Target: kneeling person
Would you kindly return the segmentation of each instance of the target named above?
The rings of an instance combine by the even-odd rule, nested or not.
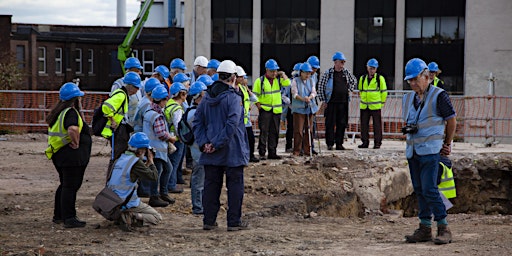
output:
[[[158,173],[153,161],[153,154],[149,149],[149,139],[145,133],[137,132],[131,136],[128,142],[128,150],[124,153],[115,161],[111,176],[107,184],[120,198],[124,200],[131,195],[130,199],[124,207],[121,222],[121,228],[124,230],[130,230],[130,225],[141,224],[150,224],[157,225],[162,219],[161,215],[154,209],[150,206],[141,201],[137,194],[136,188],[138,179],[154,181],[158,181]],[[148,160],[144,163],[141,159],[146,155]]]

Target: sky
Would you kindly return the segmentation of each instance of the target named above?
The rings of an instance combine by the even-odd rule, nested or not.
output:
[[[18,23],[45,24],[74,25],[93,25],[116,26],[116,0],[0,0],[0,15],[8,14],[12,16],[12,23]],[[140,0],[126,0],[127,19],[126,24],[130,26],[137,15],[140,7]]]

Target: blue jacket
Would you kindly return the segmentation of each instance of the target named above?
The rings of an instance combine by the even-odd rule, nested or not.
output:
[[[215,81],[207,90],[196,111],[193,122],[193,128],[196,144],[201,148],[208,143],[212,143],[216,151],[212,153],[202,153],[199,162],[200,165],[209,165],[233,167],[244,166],[248,164],[249,155],[248,140],[244,123],[244,109],[242,105],[242,96],[238,94],[234,88],[220,81]]]

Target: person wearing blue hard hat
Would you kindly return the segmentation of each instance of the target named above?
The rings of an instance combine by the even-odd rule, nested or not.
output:
[[[130,57],[124,62],[125,74],[132,72],[136,73],[140,76],[142,73],[143,68],[140,62],[136,57]],[[135,113],[136,108],[139,101],[142,97],[144,93],[137,93],[130,96],[130,102],[128,107],[128,111],[125,114],[127,121],[131,124],[133,120],[133,116]],[[124,77],[121,77],[113,82],[110,91],[111,96],[116,90],[121,88],[125,86]]]
[[[259,159],[254,155],[255,143],[255,138],[254,133],[252,127],[251,115],[250,111],[251,105],[258,101],[256,95],[248,88],[247,81],[245,78],[246,74],[245,70],[240,66],[236,66],[236,75],[235,88],[239,89],[242,93],[243,98],[242,98],[244,110],[244,122],[248,138],[249,153],[249,162],[259,162]]]
[[[207,75],[211,76],[217,72],[217,69],[220,63],[221,62],[215,59],[211,59],[208,63],[207,68]]]
[[[379,66],[378,62],[374,57],[368,60],[366,67],[367,69],[367,73],[359,78],[358,87],[360,98],[360,112],[361,134],[362,145],[358,145],[358,148],[369,148],[369,125],[370,119],[372,117],[374,138],[374,149],[379,149],[382,144],[382,115],[381,111],[387,99],[387,88],[385,78],[381,75],[377,73],[377,69]]]
[[[210,76],[206,74],[199,76],[197,80],[195,81],[199,81],[206,85],[207,87],[211,85],[214,81],[211,76]]]
[[[143,132],[150,138],[150,144],[155,150],[154,162],[159,174],[158,182],[152,182],[144,183],[142,184],[149,187],[149,200],[148,204],[153,207],[165,207],[175,202],[175,200],[168,195],[168,189],[167,185],[173,168],[168,158],[168,149],[169,143],[174,143],[176,140],[175,136],[171,135],[164,114],[163,110],[168,101],[169,94],[167,89],[162,85],[157,85],[153,90],[151,94],[152,102],[149,109],[144,113],[143,124]]]
[[[219,199],[222,191],[224,176],[226,176],[226,186],[228,190],[227,231],[238,231],[248,228],[248,223],[242,220],[242,208],[244,193],[244,168],[248,163],[249,153],[244,122],[244,110],[241,98],[234,87],[236,79],[236,64],[229,60],[224,60],[218,67],[219,80],[209,87],[206,93],[198,106],[192,123],[195,141],[202,153],[198,163],[205,167],[205,175],[203,199],[203,230],[217,229],[217,216],[220,209]]]
[[[141,226],[149,224],[156,225],[161,222],[162,216],[153,208],[142,201],[139,196],[136,190],[138,182],[154,182],[158,181],[158,172],[155,166],[153,153],[150,149],[150,139],[144,132],[136,132],[129,138],[127,150],[116,160],[107,181],[107,186],[123,200],[125,200],[131,195],[127,203],[123,208],[120,218],[116,221],[119,225],[120,229],[124,231],[131,231],[133,226]],[[142,160],[146,156],[146,163]]]
[[[268,149],[268,159],[282,159],[282,157],[277,154],[277,149],[280,127],[280,117],[283,111],[282,103],[281,87],[285,87],[290,86],[290,80],[286,74],[282,71],[279,71],[279,67],[277,63],[274,59],[268,59],[265,64],[265,74],[255,80],[253,86],[253,91],[258,99],[257,106],[259,110],[258,123],[260,130],[258,149],[261,161],[267,159],[266,154]]]
[[[77,218],[77,214],[75,206],[77,192],[81,186],[84,174],[90,158],[92,142],[90,131],[88,126],[84,119],[84,115],[82,109],[81,99],[84,94],[75,83],[67,82],[60,88],[59,95],[60,100],[57,104],[50,112],[46,118],[46,122],[48,125],[48,147],[45,151],[47,158],[51,159],[58,173],[60,184],[56,191],[53,215],[53,222],[57,224],[63,223],[65,228],[75,228],[84,227],[87,223]]]
[[[139,132],[142,131],[142,121],[144,113],[148,110],[151,104],[151,100],[150,97],[152,92],[154,88],[160,85],[162,85],[160,81],[156,78],[154,77],[150,77],[152,78],[147,79],[144,84],[144,95],[138,103],[135,113],[133,117],[133,127],[135,132]]]
[[[282,87],[281,90],[282,100],[284,104],[283,107],[283,111],[281,115],[281,122],[286,122],[285,145],[285,153],[293,153],[293,139],[294,135],[293,126],[293,116],[291,108],[291,86],[286,87]],[[294,65],[291,73],[292,79],[300,76],[300,68],[303,63],[298,62]]]
[[[318,74],[317,72],[320,68],[320,61],[318,57],[313,55],[308,58],[306,62],[310,64],[313,70],[311,76],[311,80],[312,78],[315,85],[318,83]]]
[[[325,137],[328,150],[333,150],[334,143],[336,146],[336,150],[344,150],[343,142],[344,140],[346,126],[348,125],[348,119],[350,94],[354,89],[357,83],[357,78],[348,69],[344,67],[346,59],[342,52],[335,52],[332,57],[332,61],[334,62],[334,67],[330,68],[323,73],[320,78],[318,84],[318,99],[323,102],[321,107],[326,109],[324,110],[325,122]]]
[[[293,115],[293,140],[294,144],[293,151],[293,156],[298,156],[302,153],[307,156],[312,156],[312,146],[313,136],[312,132],[313,122],[313,116],[319,109],[315,101],[316,91],[314,82],[311,78],[311,74],[313,70],[311,66],[307,61],[300,66],[300,75],[292,80],[291,87],[291,108]]]
[[[405,80],[411,87],[413,91],[404,95],[402,102],[402,115],[405,125],[401,130],[406,136],[406,154],[413,188],[417,198],[419,210],[418,215],[420,221],[419,228],[411,235],[405,236],[406,241],[410,243],[432,241],[437,244],[446,244],[451,242],[452,238],[451,232],[448,228],[446,209],[437,186],[437,179],[439,170],[440,156],[448,156],[451,152],[451,144],[455,134],[456,122],[456,113],[446,91],[430,84],[429,71],[425,62],[417,57],[408,61],[405,67]],[[432,214],[437,224],[437,237],[432,240]]]
[[[444,81],[438,78],[439,74],[442,72],[441,70],[436,62],[430,62],[428,65],[428,67],[430,75],[430,80],[431,80],[433,85],[441,88],[444,89]]]

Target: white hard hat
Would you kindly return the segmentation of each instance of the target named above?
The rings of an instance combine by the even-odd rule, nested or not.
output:
[[[233,61],[229,60],[225,60],[220,63],[218,69],[217,67],[217,72],[222,73],[226,73],[233,74],[237,72],[236,64]]]
[[[206,57],[202,56],[198,56],[198,58],[197,56],[194,62],[194,66],[199,66],[204,67],[206,68],[208,64],[208,59]]]
[[[236,72],[237,76],[245,76],[246,74],[246,73],[242,67],[240,66],[236,66]]]

